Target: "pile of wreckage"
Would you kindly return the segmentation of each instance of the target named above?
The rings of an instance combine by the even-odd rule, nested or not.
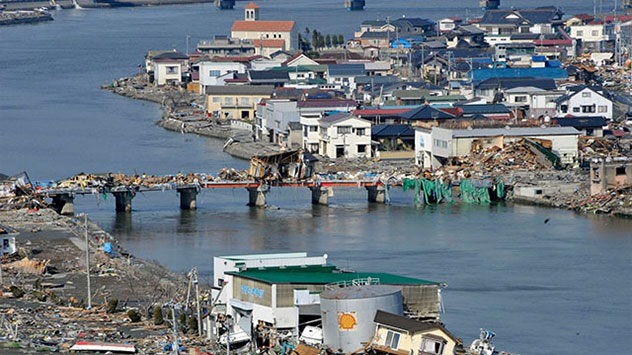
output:
[[[550,151],[550,141],[530,139],[521,139],[514,142],[505,143],[502,148],[495,146],[485,147],[474,142],[470,156],[462,158],[453,158],[445,165],[433,172],[435,176],[448,175],[454,180],[476,177],[480,178],[484,177],[504,175],[519,170],[534,171],[555,169],[560,166],[559,158]]]
[[[45,197],[36,195],[35,191],[28,176],[25,172],[23,172],[14,176],[10,177],[0,174],[0,210],[5,210],[25,208],[37,208],[46,206]]]
[[[632,216],[632,186],[628,185],[626,186],[619,186],[615,188],[611,188],[607,191],[603,193],[582,198],[572,200],[569,207],[574,210],[586,213],[611,214],[626,216]]]
[[[578,144],[581,159],[586,162],[594,158],[617,157],[628,156],[632,153],[629,144],[627,148],[622,144],[620,140],[602,137],[580,137]]]

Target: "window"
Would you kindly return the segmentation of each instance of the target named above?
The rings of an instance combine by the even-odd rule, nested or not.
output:
[[[318,126],[309,126],[309,131],[312,132],[318,132]]]
[[[364,128],[360,128],[356,129],[356,135],[359,136],[364,136],[365,134],[366,129]]]
[[[219,103],[221,102],[221,98],[219,97],[213,97],[212,100],[213,103]]]
[[[527,102],[527,96],[516,96],[515,98],[515,102],[518,103],[522,103]]]
[[[447,141],[443,140],[435,139],[434,141],[435,147],[444,148],[442,149],[447,149]]]
[[[444,348],[444,343],[442,340],[431,338],[423,338],[421,348],[421,354],[426,355],[442,355]]]
[[[232,105],[233,103],[233,98],[231,97],[226,97],[224,100],[224,104],[227,105]]]
[[[250,105],[250,98],[246,97],[241,97],[241,99],[240,100],[242,105]]]
[[[385,344],[386,347],[390,347],[392,349],[398,349],[399,340],[400,338],[400,334],[396,332],[390,331],[388,331],[387,334]]]
[[[209,76],[212,77],[219,77],[221,74],[219,70],[210,70],[209,72]]]
[[[581,108],[582,113],[594,113],[596,112],[595,107],[595,105],[582,105]]]
[[[577,30],[576,35],[577,36],[583,36],[583,30]]]
[[[347,134],[351,133],[351,127],[349,126],[341,126],[337,127],[337,133],[340,134]]]
[[[166,73],[169,74],[177,74],[178,70],[177,72],[178,67],[176,66],[169,66],[167,67],[166,68]]]
[[[598,108],[598,112],[601,113],[607,113],[608,111],[608,107],[605,105],[599,105]]]
[[[366,145],[358,145],[357,148],[357,152],[360,153],[365,153],[366,151]]]
[[[591,97],[591,93],[589,92],[583,92],[582,95],[583,98],[589,98]]]
[[[597,37],[599,35],[599,31],[597,30],[593,30],[592,32],[592,36],[595,37]]]
[[[624,166],[620,166],[622,167],[616,167],[615,175],[618,176],[622,176],[626,175],[626,167]]]
[[[573,110],[574,113],[578,113],[580,112],[580,108],[578,107],[574,107]]]

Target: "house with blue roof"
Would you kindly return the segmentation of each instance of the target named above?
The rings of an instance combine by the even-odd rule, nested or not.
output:
[[[563,80],[568,78],[568,72],[561,68],[557,67],[545,67],[541,68],[488,68],[474,69],[472,72],[472,81],[476,83],[493,78],[533,78],[546,79]]]

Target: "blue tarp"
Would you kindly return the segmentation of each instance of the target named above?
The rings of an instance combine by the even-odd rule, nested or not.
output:
[[[535,78],[558,79],[565,79],[569,77],[567,71],[561,68],[546,67],[544,68],[495,68],[477,69],[473,70],[473,81],[478,82],[492,78]]]

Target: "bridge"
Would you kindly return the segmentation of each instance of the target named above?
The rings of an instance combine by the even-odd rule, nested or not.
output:
[[[108,193],[112,194],[115,199],[116,212],[132,212],[132,200],[137,193],[164,191],[176,191],[180,198],[180,208],[186,210],[192,210],[197,208],[197,195],[204,189],[245,188],[249,193],[249,206],[260,207],[266,207],[266,195],[272,187],[291,188],[302,187],[310,188],[312,195],[312,204],[328,205],[331,192],[334,187],[363,187],[367,190],[369,203],[386,203],[386,190],[388,186],[378,179],[344,180],[310,180],[284,181],[280,180],[266,181],[249,180],[245,181],[208,181],[197,183],[167,184],[137,185],[128,185],[108,187],[101,186],[97,187],[85,187],[77,186],[65,188],[41,188],[36,190],[38,194],[52,198],[52,207],[60,213],[70,215],[74,214],[74,196],[79,195],[92,195]],[[394,182],[389,185],[401,185],[401,182]]]

